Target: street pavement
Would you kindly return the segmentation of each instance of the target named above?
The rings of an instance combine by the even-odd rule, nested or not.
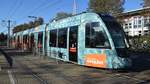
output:
[[[2,69],[0,72],[0,84],[150,84],[150,56],[148,55],[141,56],[136,54],[134,54],[135,56],[131,58],[134,60],[133,63],[133,68],[128,70],[111,70],[96,68],[87,67],[74,64],[67,62],[60,61],[49,57],[37,56],[33,56],[32,54],[28,54],[24,53],[25,54],[19,54],[21,51],[13,49],[5,49],[6,52],[13,57],[14,63],[12,68],[11,68],[5,59],[3,55],[0,55],[0,65]]]

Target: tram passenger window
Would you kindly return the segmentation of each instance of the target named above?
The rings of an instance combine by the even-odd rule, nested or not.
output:
[[[99,22],[94,22],[90,23],[87,23],[86,26],[86,38],[85,42],[86,40],[85,45],[87,48],[104,48],[102,47],[108,48],[109,46],[109,42],[105,32],[104,31],[101,27],[100,28]]]
[[[66,48],[67,46],[67,28],[62,28],[64,29],[59,29],[58,32],[58,47],[62,48]]]
[[[27,35],[24,35],[23,38],[23,43],[27,43]]]
[[[49,45],[52,47],[56,47],[57,34],[57,30],[51,30],[50,33],[50,40]]]
[[[41,47],[43,43],[43,34],[44,33],[40,32],[38,34],[38,47]]]

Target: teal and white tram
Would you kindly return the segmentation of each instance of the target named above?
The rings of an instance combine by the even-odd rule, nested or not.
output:
[[[122,28],[118,23],[112,16],[104,14],[88,13],[83,13],[77,15],[49,23],[46,25],[42,25],[38,27],[40,28],[34,28],[33,34],[36,41],[36,44],[37,48],[42,48],[42,53],[47,56],[53,58],[60,60],[74,62],[80,65],[95,67],[102,68],[109,68],[114,69],[125,68],[131,66],[131,60],[129,59],[128,48],[129,47],[124,33]]]

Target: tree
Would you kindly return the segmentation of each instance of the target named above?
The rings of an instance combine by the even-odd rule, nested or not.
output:
[[[4,33],[0,33],[0,41],[2,41],[6,40],[5,37]]]
[[[35,27],[43,24],[44,22],[43,18],[39,17],[36,21],[35,19],[34,26]]]
[[[150,0],[143,0],[143,7],[150,7]]]
[[[72,16],[72,14],[63,12],[59,12],[55,15],[57,16],[53,19],[57,21],[58,20]]]
[[[106,13],[110,14],[115,15],[119,13],[123,12],[124,8],[123,9],[123,5],[125,1],[125,0],[90,0],[89,3],[89,7],[93,12],[100,13]]]
[[[26,23],[18,25],[15,27],[14,26],[13,33],[14,33],[28,29],[34,28],[38,26],[43,24],[44,23],[44,19],[41,17],[37,18],[35,21],[31,21],[28,23]]]

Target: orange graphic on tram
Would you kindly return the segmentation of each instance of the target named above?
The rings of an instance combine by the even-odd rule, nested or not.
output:
[[[104,54],[89,54],[85,56],[87,57],[86,58],[85,62],[87,66],[97,67],[106,68],[106,55]]]

